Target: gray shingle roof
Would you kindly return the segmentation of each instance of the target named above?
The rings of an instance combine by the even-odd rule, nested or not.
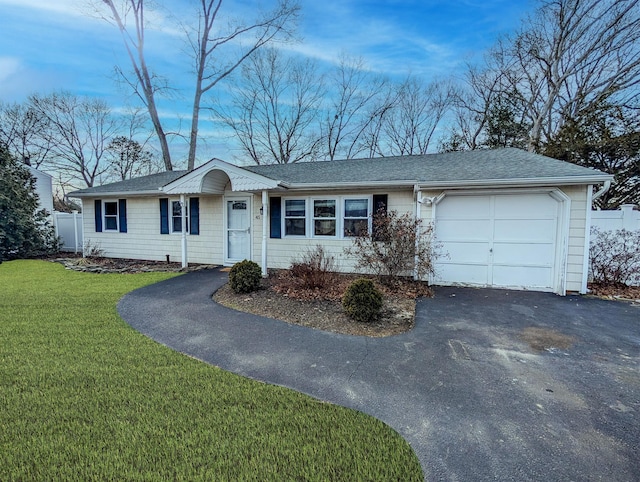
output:
[[[150,175],[122,181],[102,185],[75,191],[69,194],[70,196],[96,194],[133,193],[157,193],[160,188],[184,175],[188,171],[166,171],[164,172]]]
[[[386,183],[391,186],[401,184],[443,185],[448,183],[457,185],[511,181],[525,180],[554,181],[558,179],[582,181],[586,178],[592,181],[604,181],[613,177],[594,169],[579,166],[515,148],[506,148],[493,150],[483,150],[381,158],[309,162],[281,165],[245,166],[241,169],[303,189],[305,185],[325,186],[329,188],[344,185]],[[70,195],[79,197],[106,194],[156,194],[159,189],[184,175],[188,171],[171,171],[71,192]]]
[[[269,165],[244,167],[250,171],[271,178],[294,184],[326,184],[330,186],[341,183],[365,182],[386,182],[415,181],[421,183],[438,183],[471,181],[566,178],[605,175],[599,171],[579,166],[515,148],[494,149],[409,156],[337,161],[310,162],[282,165]]]

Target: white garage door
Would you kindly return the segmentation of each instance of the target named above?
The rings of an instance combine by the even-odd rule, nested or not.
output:
[[[436,238],[442,245],[442,253],[448,253],[448,258],[440,258],[436,266],[436,284],[458,284],[544,290],[554,291],[554,281],[559,205],[549,194],[528,193],[501,195],[448,195],[436,206]]]

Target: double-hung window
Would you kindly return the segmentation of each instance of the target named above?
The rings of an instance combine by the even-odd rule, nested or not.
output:
[[[118,201],[104,201],[104,227],[105,231],[118,231]]]
[[[344,199],[344,214],[343,231],[344,237],[358,236],[367,232],[369,228],[369,198]]]
[[[285,235],[290,236],[306,236],[306,199],[286,199],[285,202],[284,219],[285,231]]]
[[[335,199],[313,199],[313,236],[336,236],[337,231],[336,227],[337,219],[336,213],[337,203]]]
[[[182,231],[182,207],[180,201],[171,201],[172,211],[172,220],[171,224],[172,228],[172,232],[177,233]],[[186,214],[186,231],[189,232],[189,211],[188,206],[185,206]]]

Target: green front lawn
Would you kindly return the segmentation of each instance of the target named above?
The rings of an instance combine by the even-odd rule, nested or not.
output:
[[[0,264],[0,480],[376,480],[423,480],[417,458],[407,443],[388,426],[362,413],[324,403],[287,389],[267,385],[237,376],[175,352],[140,335],[123,322],[116,313],[117,300],[128,291],[173,276],[163,273],[97,275],[67,271],[60,265],[42,261],[16,261]]]

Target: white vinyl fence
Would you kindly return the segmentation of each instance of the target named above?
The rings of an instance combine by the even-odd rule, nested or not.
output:
[[[622,229],[629,230],[636,230],[640,229],[640,211],[634,210],[635,204],[626,204],[621,206],[619,210],[594,210],[591,214],[591,223],[592,227],[596,227],[604,231],[613,231]]]
[[[61,245],[60,250],[69,252],[80,253],[83,251],[83,227],[82,229],[83,218],[82,214],[75,211],[71,213],[54,212],[53,217],[56,235],[61,241]]]

